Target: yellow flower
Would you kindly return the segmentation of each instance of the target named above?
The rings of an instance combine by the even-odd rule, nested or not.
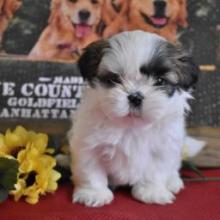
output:
[[[38,133],[40,134],[36,134],[36,135],[32,141],[33,145],[41,154],[45,152],[48,142],[48,136],[45,134]]]
[[[2,155],[7,153],[8,149],[7,151],[7,145],[5,143],[4,135],[0,134],[0,152]]]
[[[18,157],[17,158],[19,162],[20,166],[19,167],[19,172],[23,173],[27,173],[33,171],[31,170],[35,170],[37,166],[38,160],[39,155],[40,155],[37,149],[33,147],[33,144],[27,144],[27,145],[26,149],[22,150],[18,153]]]
[[[22,140],[20,136],[15,133],[13,133],[9,130],[7,130],[5,136],[5,144],[6,144],[8,148],[12,149],[16,147],[17,148],[18,146],[22,146]]]
[[[21,126],[17,126],[14,131],[13,133],[17,135],[19,137],[20,141],[20,146],[25,146],[27,144],[28,138],[28,131],[24,128]]]
[[[48,182],[47,191],[50,192],[54,192],[57,188],[58,187],[57,180],[59,180],[61,178],[61,174],[58,172],[54,170],[51,170],[48,177]]]
[[[55,158],[52,157],[48,155],[41,155],[38,159],[38,163],[36,169],[36,171],[40,172],[41,170],[45,170],[52,169],[54,166],[55,168],[56,162]]]
[[[17,126],[15,130],[12,133],[10,129],[7,130],[5,135],[0,134],[0,152],[2,152],[6,154],[12,154],[17,151],[20,147],[25,147],[25,146],[27,142],[27,134],[28,134],[26,130],[22,127],[21,126]]]
[[[26,183],[24,179],[18,179],[18,180],[14,187],[16,188],[9,193],[12,195],[14,195],[14,200],[17,201],[22,197],[25,191],[26,185]]]
[[[9,193],[14,196],[15,201],[18,201],[21,197],[25,196],[25,201],[31,204],[38,203],[40,195],[44,195],[48,192],[51,193],[55,191],[58,187],[57,180],[62,176],[58,172],[53,169],[56,165],[56,159],[49,155],[50,154],[54,153],[54,149],[50,148],[47,148],[48,140],[48,135],[41,133],[36,133],[32,131],[28,131],[21,126],[17,126],[13,133],[11,130],[7,130],[5,135],[0,134],[0,156],[8,157],[13,158],[17,160],[19,164],[18,180],[15,185],[15,189]],[[33,179],[30,184],[29,178]]]
[[[59,180],[61,176],[60,173],[52,169],[45,171],[40,172],[40,174],[36,176],[36,181],[41,189],[42,189],[42,192],[54,192],[57,188],[58,187],[57,180]]]
[[[26,189],[24,193],[25,197],[26,195],[25,201],[31,204],[35,204],[39,201],[39,197],[41,190],[36,183],[31,186],[27,188]]]

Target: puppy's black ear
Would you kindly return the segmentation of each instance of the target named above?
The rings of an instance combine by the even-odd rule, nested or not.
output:
[[[79,69],[83,78],[89,82],[91,86],[94,86],[94,81],[97,75],[99,65],[106,49],[110,47],[109,43],[105,40],[99,40],[101,41],[94,42],[85,48],[84,52],[79,59],[78,64]]]
[[[194,88],[196,83],[198,80],[198,76],[200,71],[198,65],[196,65],[190,53],[180,45],[169,45],[170,53],[169,53],[172,58],[173,66],[174,64],[174,69],[178,77],[178,86],[183,89],[186,90],[192,89]]]

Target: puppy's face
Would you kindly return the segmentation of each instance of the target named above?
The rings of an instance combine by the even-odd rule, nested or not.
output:
[[[187,25],[186,16],[186,0],[133,0],[131,8],[135,11],[136,11],[138,17],[143,20],[144,23],[158,29],[165,27],[169,23],[175,22],[181,26],[185,26]]]
[[[65,0],[65,4],[63,4],[63,9],[64,13],[68,15],[73,24],[75,29],[76,35],[79,39],[84,37],[92,32],[99,22],[101,18],[101,12],[103,1],[104,0]]]
[[[98,100],[98,104],[102,112],[108,117],[112,119],[127,121],[139,121],[150,124],[160,119],[177,111],[184,113],[184,109],[187,105],[186,99],[189,98],[189,93],[187,92],[197,79],[197,68],[191,61],[189,57],[186,53],[170,44],[164,39],[156,35],[140,31],[134,31],[121,33],[111,38],[107,41],[101,41],[91,44],[86,50],[79,60],[79,68],[84,78],[88,80],[95,97],[94,100]]]

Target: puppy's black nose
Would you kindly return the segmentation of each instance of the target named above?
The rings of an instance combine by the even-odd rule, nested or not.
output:
[[[154,5],[157,17],[158,16],[164,16],[165,11],[166,3],[164,0],[155,0],[154,3]]]
[[[128,96],[129,103],[134,107],[136,107],[136,108],[141,106],[142,104],[142,100],[143,102],[144,96],[139,92],[134,92],[136,93],[132,93],[129,95]]]
[[[91,13],[87,10],[83,10],[79,11],[79,17],[81,21],[85,21],[88,20],[89,16],[90,18]]]

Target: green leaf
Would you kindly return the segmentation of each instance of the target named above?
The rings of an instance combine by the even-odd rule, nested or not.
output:
[[[8,197],[9,191],[5,188],[2,186],[0,186],[0,203],[5,201]]]
[[[196,167],[196,165],[191,162],[187,161],[183,161],[182,164],[182,168],[187,169],[194,172],[195,173],[199,176],[202,177],[204,177],[200,170]]]
[[[7,190],[12,190],[14,187],[14,185],[17,181],[18,166],[18,162],[16,160],[12,159],[11,159],[0,157],[0,186],[4,187]]]

